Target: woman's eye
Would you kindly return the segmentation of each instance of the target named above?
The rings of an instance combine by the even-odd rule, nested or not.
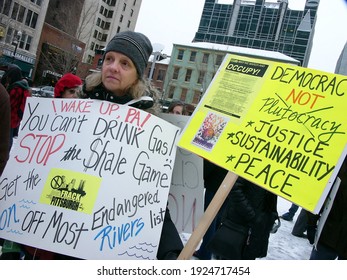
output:
[[[130,65],[128,61],[121,61],[121,65],[122,63],[123,67],[128,68],[130,67]]]

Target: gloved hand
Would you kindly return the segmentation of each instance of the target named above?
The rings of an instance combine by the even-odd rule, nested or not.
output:
[[[308,239],[310,244],[314,244],[314,242],[316,231],[317,230],[316,226],[310,225],[307,228],[307,239]]]

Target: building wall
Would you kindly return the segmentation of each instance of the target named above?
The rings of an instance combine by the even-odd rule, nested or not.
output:
[[[79,32],[77,37],[86,44],[86,50],[83,58],[83,62],[92,64],[95,56],[95,51],[104,48],[109,40],[117,33],[127,30],[134,30],[135,28],[139,12],[143,0],[111,0],[107,1],[103,0],[96,1],[92,0],[86,0],[81,14],[78,32]]]
[[[251,57],[299,65],[299,61],[277,52],[260,50],[247,48],[234,47],[214,44],[200,43],[192,43],[186,45],[174,44],[169,65],[164,83],[164,97],[165,103],[169,103],[173,100],[180,100],[195,107],[207,89],[227,53],[231,53],[247,57]]]
[[[146,77],[150,80],[152,84],[160,93],[161,97],[163,97],[164,91],[164,82],[166,77],[168,66],[170,59],[168,58],[161,61],[157,61],[155,62],[153,72],[151,78],[152,65],[153,61],[149,61],[149,62],[145,70],[144,75]]]
[[[335,73],[345,75],[347,75],[347,41],[343,49],[342,50],[340,55],[336,64]]]
[[[83,55],[85,44],[74,37],[46,23],[45,22],[42,32],[38,49],[40,51],[37,57],[36,70],[34,78],[34,83],[40,85],[54,85],[57,80],[64,74],[68,72],[74,72],[81,77],[84,77],[80,73],[78,67]],[[52,54],[57,54],[53,59],[50,55]]]
[[[0,1],[0,65],[6,65],[13,62],[21,67],[24,75],[30,78],[32,77],[36,60],[37,51],[41,34],[49,1],[35,0],[30,1],[24,0]],[[17,47],[12,43],[16,41],[16,36],[18,31],[23,32]],[[13,58],[15,53],[15,60]]]
[[[205,0],[204,6],[198,30],[193,41],[198,42],[207,42],[246,47],[281,52],[300,61],[302,66],[307,66],[311,50],[317,11],[319,0],[307,0],[304,10],[300,11],[288,9],[288,0],[277,1],[278,3],[271,3],[264,0],[249,1],[235,0],[233,4],[219,4],[214,0]]]

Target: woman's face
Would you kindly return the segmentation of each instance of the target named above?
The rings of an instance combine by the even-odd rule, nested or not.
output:
[[[171,113],[174,114],[183,115],[183,106],[181,105],[176,105],[173,109]]]
[[[111,52],[106,53],[102,68],[102,82],[106,89],[114,93],[115,95],[120,96],[125,95],[128,88],[129,88],[138,80],[137,71],[135,66],[129,57],[117,52],[109,51]]]
[[[73,88],[65,89],[63,93],[62,94],[62,98],[77,98],[80,91],[81,90],[80,87],[75,87]]]

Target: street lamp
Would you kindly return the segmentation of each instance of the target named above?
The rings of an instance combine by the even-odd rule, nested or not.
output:
[[[14,43],[15,47],[12,58],[12,64],[15,60],[15,57],[17,52],[17,48],[22,35],[22,33],[19,29],[14,37],[14,40],[12,42],[13,45]]]

